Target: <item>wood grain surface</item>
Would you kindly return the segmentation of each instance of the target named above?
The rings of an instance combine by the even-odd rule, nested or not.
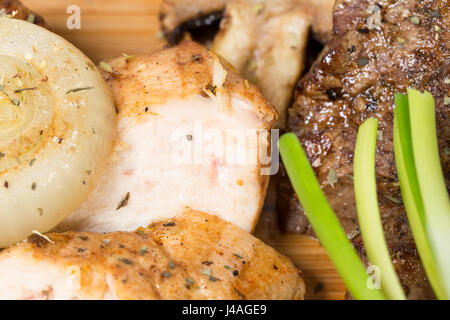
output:
[[[131,54],[150,53],[161,49],[165,43],[161,36],[158,19],[160,0],[21,0],[28,6],[36,12],[42,15],[52,30],[67,39],[83,51],[96,63],[106,58],[117,56],[123,53]],[[303,273],[307,286],[307,299],[343,299],[345,294],[345,287],[323,250],[317,241],[306,236],[293,234],[284,234],[279,229],[274,205],[275,197],[274,186],[271,185],[265,207],[256,231],[256,235],[279,251],[289,256]],[[81,30],[69,30],[65,24],[69,16],[66,9],[71,5],[78,5],[81,10]]]

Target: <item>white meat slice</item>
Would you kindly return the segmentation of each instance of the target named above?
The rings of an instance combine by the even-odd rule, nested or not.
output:
[[[148,224],[154,220],[173,217],[183,211],[186,207],[211,213],[234,223],[245,230],[252,231],[260,214],[269,178],[265,173],[265,164],[269,164],[270,130],[278,118],[276,111],[261,95],[257,89],[241,78],[215,55],[199,45],[189,42],[184,42],[178,46],[153,55],[117,58],[101,66],[108,71],[104,75],[114,94],[118,112],[119,126],[117,140],[101,181],[82,206],[66,219],[56,230],[77,230],[103,232],[122,230],[129,231]]]
[[[83,232],[51,233],[44,236],[34,235],[22,243],[0,253],[0,299],[50,299],[54,300],[69,299],[153,299],[191,299],[195,300],[220,299],[303,299],[305,291],[304,281],[298,271],[290,260],[243,230],[214,216],[199,212],[189,211],[176,218],[157,222],[148,227],[131,232],[117,232],[106,234]]]

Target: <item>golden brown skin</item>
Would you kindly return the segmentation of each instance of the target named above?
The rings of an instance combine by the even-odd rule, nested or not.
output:
[[[145,107],[149,105],[162,104],[172,99],[183,98],[193,94],[202,93],[203,89],[212,81],[212,68],[213,58],[210,51],[200,45],[190,41],[185,41],[177,46],[154,54],[133,56],[132,60],[122,56],[108,61],[109,65],[113,68],[114,73],[102,71],[105,80],[114,93],[115,101],[120,113],[129,114],[140,114],[145,113]],[[221,63],[227,72],[227,76],[224,86],[230,93],[248,99],[258,108],[254,111],[259,118],[267,121],[266,128],[271,128],[277,120],[278,114],[276,110],[263,96],[257,87],[245,81],[234,69],[229,63],[221,59]],[[156,81],[147,81],[153,77]],[[144,87],[145,93],[141,94]]]
[[[13,270],[5,271],[7,262],[22,266],[28,265],[28,273],[36,274],[33,277],[47,277],[54,280],[55,275],[48,271],[55,267],[59,268],[61,277],[67,277],[71,270],[79,270],[78,290],[74,291],[73,298],[82,299],[102,299],[106,298],[129,299],[303,299],[305,290],[303,279],[290,260],[243,230],[214,216],[194,211],[188,211],[183,215],[173,219],[154,223],[147,228],[141,228],[133,232],[118,232],[103,234],[83,232],[51,233],[47,235],[51,242],[35,234],[25,242],[2,252],[0,258],[0,299],[8,298],[19,299],[56,299],[67,298],[64,294],[70,289],[53,288],[51,280],[38,290],[23,290],[24,296],[7,296],[19,286],[28,286],[25,281],[12,281],[14,288],[1,288],[19,271]],[[67,283],[66,279],[59,283]]]
[[[14,16],[15,19],[19,19],[28,21],[43,27],[47,27],[43,18],[30,10],[19,1],[17,0],[0,0],[0,13],[2,10],[4,14],[11,14],[15,11],[17,12]]]

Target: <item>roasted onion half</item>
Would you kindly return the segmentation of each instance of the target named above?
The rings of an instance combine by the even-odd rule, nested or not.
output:
[[[25,238],[34,232],[47,232],[78,207],[95,185],[110,151],[116,129],[115,109],[112,97],[94,64],[79,50],[62,38],[40,27],[24,21],[0,17],[0,240],[1,248]]]

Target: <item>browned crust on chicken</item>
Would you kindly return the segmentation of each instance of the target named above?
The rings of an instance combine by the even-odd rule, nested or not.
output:
[[[369,117],[377,117],[380,122],[376,161],[376,171],[378,186],[378,196],[384,229],[394,264],[409,298],[429,298],[433,295],[420,261],[401,201],[401,194],[397,177],[393,148],[393,125],[394,93],[405,91],[409,86],[430,91],[436,100],[436,113],[441,160],[448,187],[450,180],[450,170],[448,150],[450,145],[450,110],[443,100],[449,96],[449,67],[450,59],[449,38],[449,1],[415,0],[387,1],[357,0],[342,0],[337,3],[334,15],[334,37],[310,72],[300,82],[294,106],[290,111],[288,129],[298,135],[313,166],[329,202],[339,217],[344,228],[360,253],[365,258],[362,241],[359,234],[353,188],[353,154],[357,131],[360,124]],[[308,223],[289,183],[287,177],[280,185],[278,205],[289,231],[302,232],[309,230]],[[338,182],[331,185],[328,178],[331,169],[336,172]]]
[[[46,235],[52,243],[36,234],[25,242],[0,253],[0,267],[6,259],[17,259],[22,263],[33,264],[32,272],[41,271],[45,274],[45,266],[57,266],[64,270],[71,266],[77,266],[80,271],[80,298],[100,299],[109,291],[119,299],[303,299],[305,289],[303,279],[290,260],[243,230],[214,216],[199,212],[189,211],[182,216],[166,221],[157,222],[146,228],[141,228],[133,232],[118,232],[103,234],[83,232],[51,233]],[[52,299],[52,289],[45,287],[47,298]],[[0,278],[8,277],[8,273],[1,273]]]
[[[43,27],[47,27],[44,20],[41,16],[30,10],[19,1],[17,0],[0,0],[0,10],[4,9],[6,14],[12,14],[13,12],[17,12],[14,16],[15,19],[19,19],[31,22],[38,25]]]
[[[203,94],[205,88],[212,83],[214,56],[205,47],[190,41],[184,41],[179,45],[151,55],[141,55],[131,58],[119,57],[109,61],[110,66],[114,69],[113,73],[103,71],[104,78],[114,93],[115,101],[119,111],[128,114],[135,114],[145,113],[145,107],[164,103],[173,99],[184,98],[194,94]],[[256,107],[254,111],[258,118],[266,122],[266,128],[272,128],[278,117],[276,109],[263,97],[258,88],[242,78],[225,60],[221,59],[221,63],[227,72],[226,80],[224,86],[230,94],[246,98]],[[140,98],[135,101],[130,101],[130,96]],[[152,73],[156,81],[148,82],[147,79],[152,78]],[[145,70],[145,77],[140,75]],[[135,85],[142,81],[142,85]]]

